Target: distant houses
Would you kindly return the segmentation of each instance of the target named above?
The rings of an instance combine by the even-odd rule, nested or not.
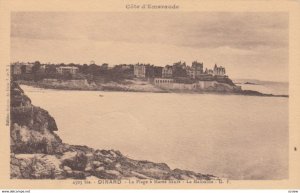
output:
[[[151,65],[149,64],[139,64],[139,63],[134,65],[134,76],[137,78],[149,78],[162,77],[162,75],[163,67]]]
[[[11,65],[11,72],[13,80],[33,81],[48,84],[56,84],[56,82],[69,81],[75,84],[82,85],[101,85],[104,83],[114,83],[123,85],[132,84],[147,85],[151,84],[157,88],[164,90],[196,92],[216,91],[229,92],[234,90],[239,91],[241,88],[235,85],[227,76],[225,67],[215,64],[212,69],[204,68],[203,62],[194,61],[189,65],[181,61],[166,65],[164,67],[151,64],[145,64],[141,63],[133,64],[119,64],[111,67],[106,63],[99,65],[93,61],[89,64],[83,64],[83,65],[71,63],[67,64],[59,63],[61,64],[42,64],[37,61],[36,62],[30,63],[16,62]],[[134,79],[136,81],[129,81]],[[142,83],[139,81],[145,81]]]
[[[219,67],[215,64],[213,72],[214,72],[214,75],[220,76],[224,76],[226,74],[225,69],[225,68],[221,66]]]
[[[146,76],[146,65],[142,64],[138,64],[134,65],[134,76],[138,78],[145,78]]]
[[[224,67],[220,66],[219,67],[215,64],[214,68],[212,69],[206,69],[204,73],[207,74],[213,75],[216,76],[226,76],[226,71]]]
[[[167,78],[165,79],[172,78],[181,78],[200,79],[204,79],[211,76],[226,76],[226,72],[224,67],[215,65],[213,69],[209,69],[203,70],[203,63],[197,62],[198,61],[193,61],[191,66],[187,66],[185,62],[178,61],[180,62],[177,62],[172,65],[167,65],[163,67],[160,67],[148,64],[139,64],[134,65],[134,77],[139,78]]]
[[[227,77],[225,67],[215,64],[213,69],[204,69],[204,65],[203,62],[193,61],[190,66],[181,61],[166,65],[164,67],[151,64],[145,64],[141,63],[133,64],[119,64],[109,68],[109,64],[105,63],[98,65],[93,62],[89,65],[85,64],[84,65],[69,63],[71,64],[41,64],[37,60],[36,62],[30,63],[16,62],[11,65],[11,73],[20,79],[30,79],[30,77],[36,79],[50,78],[65,79],[84,79],[101,81],[117,81],[119,80],[137,78],[146,81],[146,80],[158,85],[174,83],[182,83],[189,84],[201,81],[221,80]]]
[[[17,75],[23,74],[22,73],[22,67],[23,65],[18,62],[14,64],[11,66],[11,68],[12,74]],[[24,67],[26,68],[25,65]]]
[[[173,76],[173,71],[172,66],[168,65],[167,65],[163,68],[162,73],[162,78],[172,78]]]
[[[203,73],[203,63],[198,63],[197,61],[193,61],[195,62],[192,62],[192,66],[190,67],[189,65],[187,68],[187,76],[193,79],[195,79],[200,78]]]
[[[61,66],[56,68],[58,73],[61,74],[66,74],[70,73],[72,75],[76,75],[78,73],[79,69],[78,67],[70,66]]]
[[[28,74],[32,72],[32,69],[33,63],[32,63],[17,62],[13,64],[12,69],[12,73],[16,75],[24,74],[26,73]]]
[[[11,65],[12,74],[16,75],[25,74],[29,74],[33,73],[33,69],[35,64],[33,63],[16,62]],[[69,73],[73,75],[77,74],[79,70],[78,67],[70,66],[59,66],[57,67],[56,68],[56,72],[60,74],[62,74]],[[44,64],[40,64],[37,66],[39,67],[34,70],[40,73],[45,73],[48,69],[50,66]]]

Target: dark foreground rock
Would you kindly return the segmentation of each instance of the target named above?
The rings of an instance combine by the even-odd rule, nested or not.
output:
[[[126,179],[130,178],[145,179],[162,179],[166,180],[173,179],[177,179],[181,180],[188,179],[192,179],[213,180],[218,178],[212,175],[206,175],[189,171],[177,169],[171,170],[167,164],[161,163],[155,163],[147,161],[139,161],[131,159],[123,155],[119,151],[111,150],[95,150],[86,146],[81,146],[71,145],[63,143],[59,136],[55,134],[58,129],[54,119],[47,111],[31,104],[30,100],[16,83],[12,82],[11,87],[11,158],[10,162],[11,172],[11,178],[24,179],[84,179],[94,177],[101,179]]]
[[[122,155],[120,152],[112,150],[96,150],[91,149],[87,152],[79,150],[73,146],[62,154],[55,154],[51,155],[47,154],[11,154],[11,178],[36,179],[65,179],[69,178],[76,179],[85,179],[94,176],[100,179],[130,179],[134,178],[139,179],[166,179],[164,180],[175,179],[183,180],[186,179],[205,179],[209,180],[218,178],[211,175],[205,175],[189,171],[177,169],[171,170],[169,166],[163,163],[155,163],[147,161],[139,161],[128,158]]]
[[[267,94],[256,91],[250,90],[239,90],[241,91],[236,91],[235,93],[240,95],[255,96],[271,97],[290,97],[287,95],[281,95]]]

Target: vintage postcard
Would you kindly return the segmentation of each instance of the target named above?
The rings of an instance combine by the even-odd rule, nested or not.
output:
[[[299,145],[300,140],[299,83],[300,1],[146,1],[96,1],[92,0],[56,1],[10,1],[0,0],[1,79],[1,148],[0,183],[1,188],[46,188],[103,189],[107,188],[122,189],[159,188],[164,189],[245,188],[300,188]]]

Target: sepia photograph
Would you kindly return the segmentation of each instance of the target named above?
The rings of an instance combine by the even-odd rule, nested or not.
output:
[[[68,178],[83,179],[95,178],[106,179],[148,178],[170,180],[226,178],[232,180],[271,180],[288,178],[288,13],[160,13],[140,13],[138,18],[135,13],[17,12],[12,12],[11,18],[11,178],[42,179],[64,179]]]
[[[41,189],[46,183],[98,188],[107,186],[118,187],[176,187],[194,184],[196,188],[207,185],[223,187],[242,183],[267,182],[287,184],[295,178],[294,163],[299,155],[296,134],[297,123],[290,122],[297,117],[294,113],[295,105],[291,105],[291,100],[296,100],[295,88],[290,71],[296,72],[291,64],[291,55],[295,54],[291,46],[291,25],[295,18],[287,10],[277,11],[243,11],[225,10],[207,11],[203,10],[180,11],[188,8],[178,2],[164,3],[152,1],[148,3],[121,2],[123,11],[113,9],[82,11],[69,9],[45,10],[13,10],[9,12],[8,39],[9,61],[6,65],[6,111],[7,140],[7,181],[34,184]]]

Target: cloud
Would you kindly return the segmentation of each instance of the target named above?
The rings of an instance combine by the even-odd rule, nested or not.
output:
[[[20,37],[36,39],[69,39],[84,38],[96,41],[117,41],[151,43],[151,42],[183,46],[198,47],[216,47],[225,46],[249,49],[258,46],[282,47],[288,45],[288,14],[284,13],[227,13],[223,12],[219,13],[194,12],[188,13],[167,13],[163,12],[153,13],[146,12],[140,13],[100,13],[78,12],[61,12],[57,13],[49,12],[44,13],[38,12],[16,12],[12,14],[12,37]]]
[[[86,63],[92,60],[114,64],[123,63],[148,62],[160,65],[169,64],[176,61],[183,60],[187,62],[197,59],[204,62],[209,67],[216,63],[226,66],[232,76],[241,76],[245,78],[254,75],[261,79],[278,80],[288,80],[288,14],[283,12],[251,12],[247,13],[237,12],[119,12],[13,12],[11,16],[11,32],[12,60],[36,60],[62,62]]]

